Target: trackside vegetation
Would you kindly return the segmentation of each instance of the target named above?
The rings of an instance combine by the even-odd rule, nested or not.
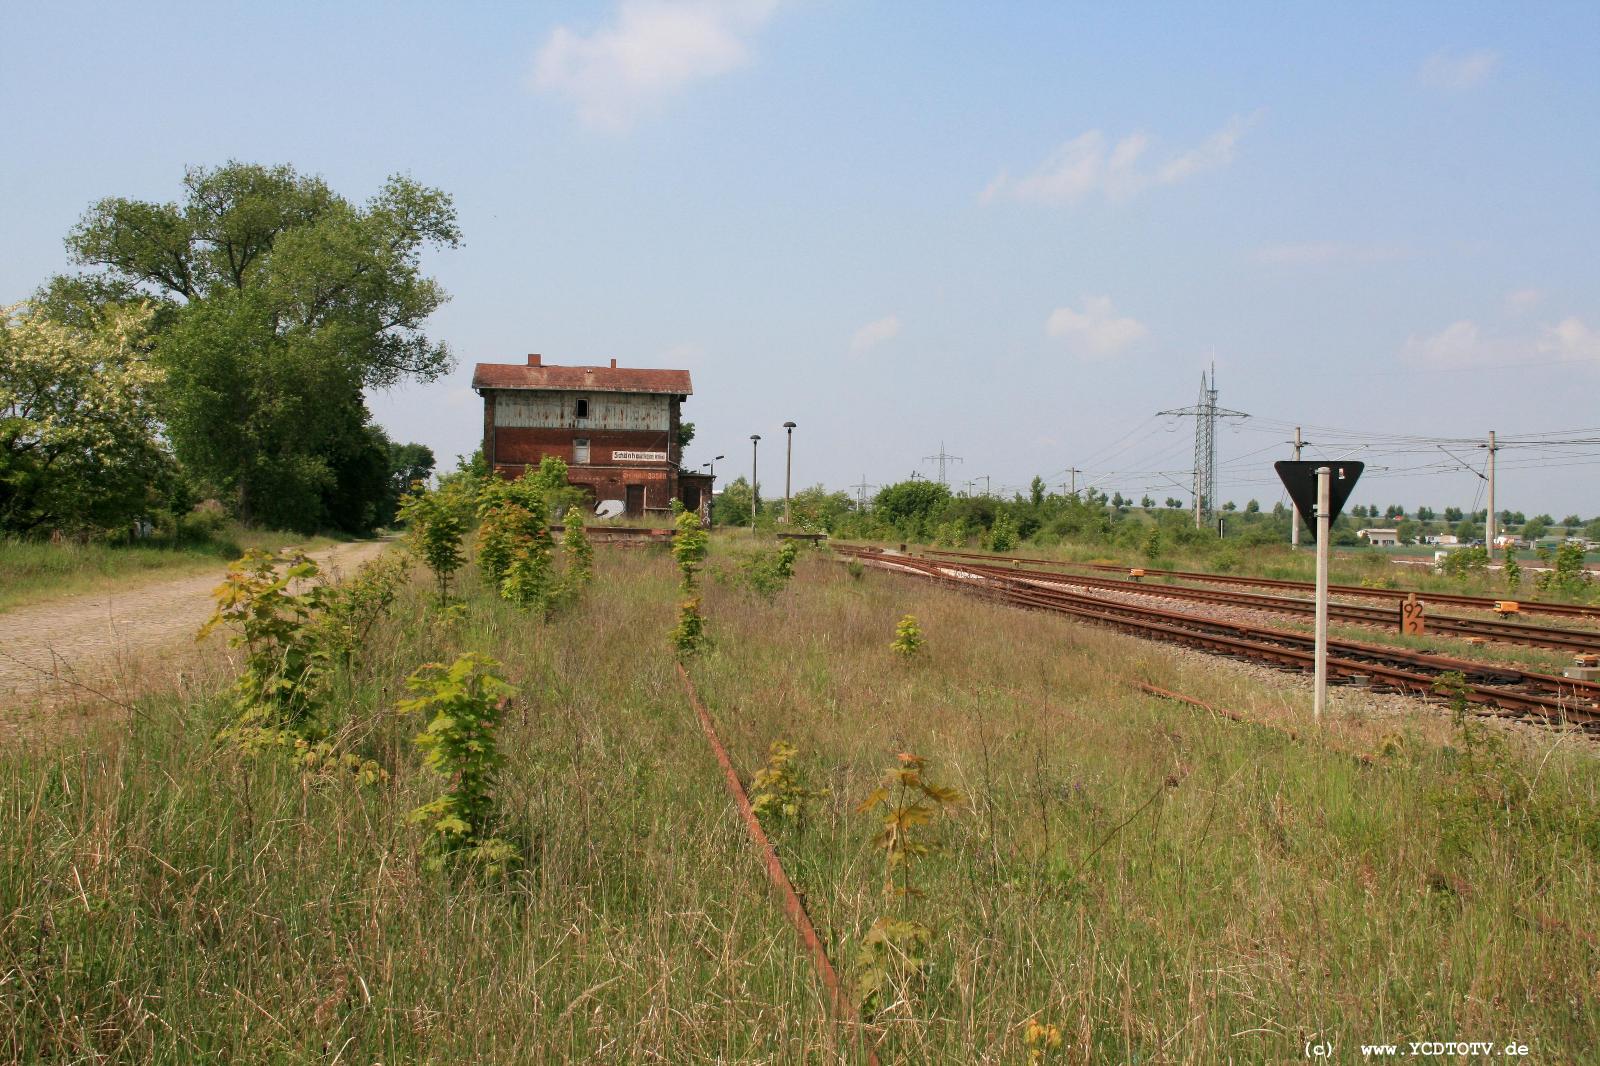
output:
[[[1283,1062],[1315,1038],[1340,1048],[1457,1035],[1529,1044],[1534,1061],[1578,1061],[1599,1043],[1600,769],[1577,740],[1515,731],[1440,706],[1397,718],[1343,704],[1316,736],[1232,721],[1134,691],[1133,680],[1184,692],[1280,727],[1309,713],[1297,687],[1130,639],[834,562],[823,549],[796,550],[776,587],[751,587],[750,568],[778,568],[778,550],[739,533],[651,548],[596,547],[589,580],[549,612],[530,611],[485,569],[481,488],[457,488],[472,506],[444,603],[434,573],[405,554],[343,587],[247,559],[235,570],[215,627],[240,641],[239,679],[215,690],[152,694],[97,733],[0,750],[0,1058],[21,1061],[861,1061],[872,1045],[883,1062]],[[686,592],[712,641],[698,642],[685,662],[863,1018],[859,1034],[842,1032],[768,885],[673,671]],[[906,662],[888,644],[909,615],[925,644]],[[570,543],[552,560],[558,588],[586,566]]]

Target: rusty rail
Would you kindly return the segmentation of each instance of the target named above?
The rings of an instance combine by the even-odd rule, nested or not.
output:
[[[807,952],[827,995],[829,1007],[836,1020],[852,1029],[869,1066],[880,1066],[873,1045],[864,1039],[864,1031],[854,1004],[846,993],[804,904],[787,875],[773,845],[761,826],[729,754],[721,741],[710,713],[701,700],[685,668],[679,662],[676,667],[688,699],[697,716],[710,746],[724,774],[726,787],[738,810],[753,844],[762,857],[769,878],[780,893],[784,910]]]

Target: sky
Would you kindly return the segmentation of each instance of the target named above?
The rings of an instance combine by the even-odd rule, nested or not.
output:
[[[1301,424],[1309,458],[1363,459],[1369,468],[1351,503],[1482,506],[1487,432],[1514,442],[1498,454],[1498,508],[1600,515],[1600,63],[1600,4],[873,4],[843,0],[609,0],[571,4],[7,4],[0,96],[8,120],[0,169],[0,302],[17,302],[69,263],[61,240],[85,209],[103,196],[176,200],[186,165],[289,162],[358,201],[401,172],[453,195],[466,240],[425,260],[453,298],[428,324],[459,361],[446,379],[371,396],[373,414],[395,438],[429,444],[447,462],[479,444],[482,403],[468,386],[476,361],[687,367],[696,387],[683,415],[698,427],[686,466],[715,458],[719,479],[750,471],[751,434],[761,434],[763,495],[781,492],[784,421],[794,421],[793,482],[850,491],[936,472],[941,450],[956,491],[1024,491],[1033,477],[1188,501],[1194,419],[1156,414],[1196,403],[1201,372],[1214,364],[1221,406],[1250,415],[1218,424],[1219,499],[1285,499],[1271,468]]]

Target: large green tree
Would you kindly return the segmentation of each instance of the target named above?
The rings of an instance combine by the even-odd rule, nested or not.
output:
[[[231,499],[243,519],[304,529],[325,525],[364,529],[380,516],[388,489],[386,447],[372,433],[363,390],[440,377],[452,364],[447,347],[426,337],[423,323],[448,297],[420,268],[425,249],[457,246],[461,238],[449,195],[396,176],[363,205],[338,196],[320,179],[286,167],[235,163],[186,172],[182,202],[161,204],[115,198],[103,200],[88,211],[66,241],[76,261],[97,271],[52,282],[41,299],[68,322],[139,294],[159,301],[154,354],[166,377],[158,393],[160,413],[175,452],[190,474]]]

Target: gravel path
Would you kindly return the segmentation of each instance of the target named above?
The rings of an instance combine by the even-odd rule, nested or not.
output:
[[[88,593],[25,606],[0,614],[0,720],[14,709],[86,697],[90,689],[111,685],[125,699],[136,687],[143,668],[153,663],[183,663],[193,658],[195,632],[213,611],[212,591],[223,578],[224,568],[212,573],[157,580],[111,592]],[[333,578],[346,575],[388,547],[383,541],[345,543],[310,553]]]

